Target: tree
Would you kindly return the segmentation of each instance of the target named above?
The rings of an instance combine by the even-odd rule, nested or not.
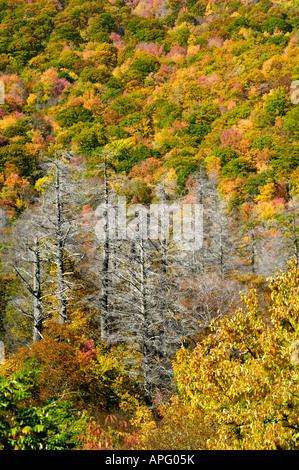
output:
[[[1,421],[0,438],[0,446],[1,450],[51,450],[74,449],[79,443],[79,436],[87,425],[86,419],[81,413],[75,412],[71,409],[70,403],[53,400],[42,406],[35,406],[30,403],[33,395],[38,371],[32,367],[30,368],[27,364],[22,371],[8,378],[0,377],[0,384]]]
[[[33,336],[33,341],[39,341],[43,336],[42,332],[45,321],[54,316],[58,311],[58,322],[62,324],[68,321],[68,314],[72,304],[71,298],[72,292],[78,288],[78,279],[75,280],[75,265],[83,255],[81,250],[82,244],[79,234],[86,229],[80,216],[80,206],[84,201],[84,190],[80,191],[80,172],[77,168],[77,179],[75,178],[76,168],[69,162],[57,157],[50,167],[48,175],[37,182],[38,191],[44,191],[35,203],[34,208],[28,208],[10,230],[6,242],[7,246],[12,248],[8,250],[7,259],[31,298],[31,307],[28,306],[28,298],[11,303],[26,316],[32,318]],[[9,251],[18,252],[19,256],[12,257]]]
[[[217,178],[210,176],[210,180],[206,186],[206,193],[202,194],[205,199],[204,206],[204,229],[208,239],[206,245],[206,255],[209,261],[208,262],[211,267],[219,271],[220,275],[223,276],[234,269],[236,265],[235,258],[235,246],[234,221],[232,215],[228,213],[227,205],[220,195],[217,185]]]
[[[69,293],[72,289],[76,289],[76,281],[73,282],[71,278],[75,271],[74,264],[83,256],[80,247],[82,244],[80,237],[80,231],[87,230],[82,219],[83,214],[80,215],[80,210],[85,201],[85,193],[82,184],[84,181],[82,177],[82,164],[76,162],[68,152],[65,156],[60,156],[56,155],[53,163],[50,167],[47,189],[43,196],[43,211],[45,218],[43,223],[43,227],[47,234],[47,250],[50,262],[55,267],[51,271],[54,287],[53,297],[57,301],[58,320],[61,325],[67,321],[67,314],[68,306],[71,305]]]
[[[112,250],[115,249],[112,241],[115,235],[111,232],[116,228],[114,226],[110,227],[112,214],[108,211],[114,210],[113,206],[111,205],[110,182],[108,174],[108,156],[106,152],[104,155],[103,170],[103,193],[104,201],[101,212],[97,210],[97,216],[103,216],[103,240],[101,240],[103,247],[103,256],[101,272],[102,291],[101,294],[101,340],[111,345],[111,338],[113,325],[112,322],[113,322],[110,311],[111,307],[111,301],[110,297],[111,293],[111,262]]]
[[[33,332],[32,336],[33,342],[40,341],[43,336],[43,327],[46,316],[43,303],[45,294],[42,289],[45,283],[45,275],[42,269],[42,255],[41,253],[44,236],[37,236],[38,231],[35,236],[27,238],[26,242],[25,254],[27,249],[28,257],[26,258],[22,257],[22,261],[19,265],[23,264],[23,267],[15,265],[13,267],[18,277],[23,283],[32,299],[32,313],[30,313],[30,309],[21,308],[23,314],[32,317],[32,326]],[[26,269],[24,269],[24,264],[31,265],[32,273],[28,273]],[[17,243],[16,248],[21,258],[21,243]],[[28,224],[30,228],[32,230],[34,224]],[[13,235],[17,235],[15,231]]]
[[[191,410],[203,410],[203,423],[213,422],[216,427],[214,436],[205,442],[206,449],[294,449],[298,447],[297,429],[298,425],[298,400],[296,392],[297,382],[297,345],[296,339],[298,313],[297,302],[298,270],[295,262],[291,262],[287,273],[280,272],[269,280],[271,295],[265,311],[259,303],[255,288],[244,298],[246,309],[239,309],[233,315],[216,320],[211,327],[211,333],[191,352],[183,348],[178,354],[174,365],[175,375],[180,395]]]
[[[298,227],[298,198],[295,197],[289,200],[287,205],[284,210],[279,211],[276,215],[278,225],[278,229],[282,232],[285,238],[285,249],[289,256],[294,256],[298,264],[299,256],[299,250]]]

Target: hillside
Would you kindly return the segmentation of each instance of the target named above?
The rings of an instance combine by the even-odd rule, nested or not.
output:
[[[6,361],[1,367],[0,397],[4,406],[14,406],[14,428],[10,416],[0,410],[0,444],[3,448],[94,449],[194,449],[298,449],[295,385],[298,375],[295,362],[288,359],[290,344],[297,338],[299,233],[299,0],[103,0],[0,0],[0,220],[1,232],[0,339],[5,343]],[[141,237],[141,218],[135,238],[109,238],[116,201],[123,196],[131,214],[165,203],[203,205],[203,245],[189,250],[161,236],[154,243]],[[45,423],[46,406],[58,399],[58,415],[51,409]],[[114,416],[131,423],[127,431],[117,427]],[[20,384],[8,399],[5,390],[13,386],[16,372]],[[30,410],[32,405],[35,413],[24,421],[18,410]],[[79,424],[67,432],[69,418]],[[254,392],[254,380],[266,383]],[[100,204],[109,202],[110,217]],[[177,422],[179,431],[171,435]]]

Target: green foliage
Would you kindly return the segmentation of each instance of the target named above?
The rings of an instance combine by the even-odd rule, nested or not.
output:
[[[138,42],[160,42],[164,39],[166,34],[162,21],[154,18],[132,18],[128,23],[126,29],[125,36],[129,35]]]
[[[139,144],[136,148],[125,148],[119,153],[118,160],[116,164],[116,168],[118,172],[124,172],[128,174],[133,167],[139,162],[151,157],[156,158],[162,157],[159,151]]]
[[[70,50],[65,50],[63,51],[62,51],[60,56],[58,60],[58,65],[63,68],[67,68],[68,69],[73,70],[74,65],[77,60],[79,59],[79,55],[75,52]]]
[[[266,38],[268,43],[272,44],[282,47],[280,48],[285,48],[287,45],[289,41],[289,37],[282,35],[274,35],[276,36]]]
[[[270,34],[272,35],[275,31],[276,30],[280,31],[284,33],[289,32],[291,32],[293,28],[292,27],[290,23],[281,18],[268,18],[262,27],[262,31],[266,31]]]
[[[9,139],[17,136],[21,136],[24,137],[24,141],[30,142],[30,136],[27,135],[32,129],[30,125],[28,117],[26,120],[26,118],[24,119],[19,119],[16,124],[8,127],[2,132],[2,134],[5,138]]]
[[[175,39],[178,44],[182,47],[187,47],[189,38],[190,38],[191,32],[189,27],[187,23],[185,22],[184,22],[180,24],[179,27],[172,32],[172,35]]]
[[[238,123],[241,119],[245,119],[249,117],[252,111],[253,105],[250,101],[244,101],[246,102],[241,102],[238,106],[224,114],[222,115],[220,119],[224,121],[226,123],[226,127],[229,128]]]
[[[19,143],[12,143],[4,147],[0,147],[0,169],[4,169],[6,163],[13,164],[19,170],[20,176],[24,176],[31,180],[35,179],[39,173],[37,163],[37,157],[35,149],[28,147],[24,147],[23,142]]]
[[[298,168],[299,162],[299,144],[295,142],[292,144],[289,142],[282,142],[275,145],[274,150],[274,156],[272,161],[272,165],[275,170],[279,173],[286,175],[291,173]]]
[[[80,122],[91,122],[93,118],[92,116],[92,112],[88,109],[81,107],[79,108],[75,107],[71,107],[62,110],[58,112],[56,118],[59,124],[60,125],[64,127],[70,127],[74,124]]]
[[[273,136],[271,135],[259,135],[252,143],[252,147],[255,148],[256,148],[261,151],[266,147],[271,148],[273,141]]]
[[[239,158],[240,155],[233,149],[231,147],[225,146],[224,147],[218,148],[214,153],[215,156],[220,159],[222,165],[224,166],[232,160]]]
[[[299,109],[298,105],[287,112],[285,116],[284,116],[282,120],[283,122],[283,127],[286,132],[287,132],[289,137],[294,139],[298,141],[299,139],[299,128],[298,124],[299,120]]]
[[[188,150],[182,149],[183,150],[176,151],[171,157],[165,164],[168,167],[175,169],[177,176],[177,183],[180,189],[184,191],[186,181],[191,174],[197,172],[199,168],[199,164],[192,153]]]
[[[108,69],[105,65],[99,65],[99,67],[95,68],[85,68],[81,74],[81,78],[84,82],[88,81],[92,83],[98,83],[103,84],[109,80],[111,74],[110,73]]]
[[[207,104],[202,106],[199,111],[192,114],[188,119],[189,126],[187,132],[191,135],[196,137],[196,141],[199,145],[206,135],[210,132],[212,128],[212,124],[220,115],[219,106],[212,104]]]
[[[154,56],[150,54],[145,53],[141,54],[135,59],[133,61],[127,74],[130,80],[136,79],[141,81],[145,79],[149,74],[157,71],[160,67],[160,63],[158,59]]]
[[[104,13],[97,15],[94,17],[90,26],[88,29],[88,34],[89,38],[93,41],[104,42],[109,42],[109,35],[113,30],[115,26],[115,22],[113,18],[110,13],[104,11]]]
[[[89,156],[94,150],[103,146],[108,142],[105,135],[104,128],[100,125],[96,125],[98,126],[93,126],[89,128],[85,128],[76,132],[72,140],[72,144],[76,146],[77,151],[81,152]]]
[[[222,176],[226,178],[241,177],[246,177],[251,173],[255,171],[255,168],[253,164],[242,157],[238,157],[230,161],[223,167],[221,172]]]
[[[130,114],[140,110],[141,107],[138,101],[135,97],[131,95],[127,96],[122,95],[115,98],[115,99],[109,108],[110,109],[114,111],[121,116],[125,116],[128,114]]]
[[[154,104],[148,108],[154,115],[157,121],[157,125],[158,129],[166,128],[171,126],[173,122],[181,117],[182,110],[180,106],[172,101],[164,99],[159,99],[154,102]]]
[[[187,6],[191,13],[197,17],[203,17],[206,10],[206,6],[204,2],[200,1],[191,0],[187,0]]]
[[[275,173],[274,173],[273,169],[268,169],[255,175],[250,175],[250,176],[247,180],[244,188],[244,192],[245,194],[249,194],[252,196],[256,196],[260,194],[260,190],[266,183],[267,182],[272,181],[276,183]]]
[[[89,171],[98,167],[100,153],[107,144],[115,151],[112,163],[117,174],[110,186],[130,201],[149,205],[156,196],[155,185],[161,183],[175,197],[199,197],[192,175],[197,175],[203,162],[208,176],[217,179],[219,193],[236,216],[234,230],[238,233],[241,221],[252,227],[251,213],[255,214],[255,223],[262,226],[265,253],[281,242],[273,227],[266,227],[267,210],[278,228],[291,238],[292,218],[289,209],[289,187],[298,194],[299,180],[298,106],[291,101],[290,84],[299,77],[296,45],[298,14],[296,1],[180,0],[134,4],[135,12],[122,0],[111,1],[67,0],[61,4],[55,0],[0,0],[0,79],[5,85],[5,104],[0,106],[0,206],[13,222],[24,209],[34,204],[36,179],[45,175],[40,170],[56,149],[68,150],[86,160]],[[124,344],[110,348],[84,338],[98,335],[90,324],[90,307],[75,312],[62,334],[57,324],[46,329],[43,341],[15,351],[21,342],[31,343],[31,317],[23,318],[13,302],[19,299],[20,287],[16,280],[3,277],[0,284],[0,334],[13,354],[1,369],[4,378],[0,382],[0,445],[5,449],[73,449],[81,446],[85,449],[136,448],[126,441],[126,433],[99,425],[85,429],[83,415],[74,413],[72,409],[88,410],[97,417],[108,412],[135,412],[140,401],[140,387],[132,378],[137,372],[126,366],[134,353]],[[164,406],[158,406],[159,422],[153,421],[144,409],[138,425],[146,447],[173,448],[254,448],[297,445],[295,428],[291,439],[279,425],[282,412],[292,417],[285,423],[297,428],[296,418],[279,400],[281,395],[297,409],[297,404],[280,385],[280,356],[273,352],[269,363],[264,353],[255,364],[249,353],[258,345],[269,353],[269,344],[275,349],[284,339],[273,341],[274,327],[265,316],[262,321],[272,328],[261,330],[255,297],[248,298],[248,316],[235,313],[236,322],[223,321],[218,330],[205,332],[214,347],[177,357],[174,364],[181,396]],[[292,302],[288,318],[297,310],[296,297],[283,297],[290,289],[289,277],[276,282],[269,308],[273,324]],[[4,372],[10,368],[22,369],[28,358],[35,360],[30,370],[17,376]],[[93,248],[86,238],[85,254],[79,269],[82,277]],[[231,345],[244,349],[240,361],[226,358]],[[295,369],[288,380],[285,361],[281,370],[290,391],[297,378]],[[82,287],[81,305],[89,298]],[[267,426],[269,421],[274,430],[272,435]],[[275,307],[282,297],[287,302]],[[80,341],[72,336],[71,331],[76,331]],[[94,285],[92,276],[87,285]],[[207,408],[198,410],[198,403]],[[58,400],[66,396],[70,401]]]
[[[30,402],[36,386],[36,379],[38,372],[34,367],[34,363],[29,363],[23,370],[14,376],[8,379],[0,377],[0,450],[65,450],[75,448],[78,444],[79,434],[86,425],[86,420],[82,414],[72,411],[69,402],[51,401],[43,406],[33,406]]]
[[[238,17],[233,19],[228,26],[224,27],[226,28],[224,29],[230,33],[234,33],[239,32],[240,29],[243,28],[249,28],[251,25],[250,19],[246,16],[245,15],[243,16],[238,16]]]
[[[290,106],[290,99],[287,93],[287,90],[283,87],[279,87],[275,92],[275,93],[268,96],[264,108],[266,112],[272,115],[276,115],[283,116],[286,112],[287,110]]]

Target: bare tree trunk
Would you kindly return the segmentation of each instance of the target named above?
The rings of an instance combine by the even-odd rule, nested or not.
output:
[[[294,253],[296,258],[296,262],[298,266],[299,255],[298,246],[298,241],[296,229],[296,216],[295,209],[293,206],[291,214],[292,216],[292,233],[294,249]]]
[[[41,264],[40,243],[37,237],[34,242],[34,247],[32,250],[34,256],[33,267],[34,265],[33,284],[33,341],[36,342],[40,341],[42,338],[43,316],[42,300],[41,285]]]
[[[109,192],[108,187],[107,164],[107,157],[105,154],[104,165],[104,196],[105,206],[104,215],[104,238],[103,249],[104,255],[102,269],[102,287],[101,310],[101,341],[109,343],[111,339],[112,328],[111,319],[109,313],[109,289],[110,285],[109,272],[110,252],[109,215]]]
[[[252,231],[251,236],[251,259],[250,261],[252,274],[256,272],[255,265],[255,257],[256,259],[255,252],[255,236],[254,231]]]
[[[165,318],[167,306],[166,289],[167,291],[167,278],[166,280],[167,272],[167,242],[164,234],[162,234],[161,245],[161,277],[160,281],[161,289],[160,315],[160,335],[159,333],[160,341],[160,358],[164,361],[167,355],[166,352],[166,340],[165,336],[166,332]]]
[[[224,253],[222,237],[222,227],[220,224],[219,242],[219,258],[220,272],[221,276],[223,276],[224,270]]]
[[[22,267],[14,266],[14,270],[26,288],[30,295],[32,300],[32,313],[29,313],[21,308],[23,314],[32,318],[32,336],[33,342],[39,342],[42,338],[42,333],[44,317],[42,283],[42,268],[41,245],[41,240],[37,237],[30,241],[31,242],[26,241],[26,247],[24,251],[28,254],[28,249],[33,255],[26,259],[22,256],[19,257],[25,260],[26,263],[30,263],[33,271],[29,272]],[[19,244],[18,247],[20,253],[24,247]]]
[[[151,406],[152,402],[151,396],[150,365],[151,350],[150,343],[149,321],[147,308],[146,293],[146,283],[145,254],[144,240],[141,235],[139,249],[140,285],[140,290],[139,294],[140,298],[140,312],[142,320],[142,336],[143,358],[144,380],[145,401],[147,406]]]
[[[56,207],[56,228],[56,241],[55,239],[57,250],[56,256],[57,276],[57,296],[58,304],[59,320],[59,324],[64,324],[67,318],[66,309],[66,288],[64,276],[65,272],[64,263],[64,245],[63,222],[63,205],[61,195],[61,189],[60,170],[59,165],[56,160],[56,180],[55,185]]]

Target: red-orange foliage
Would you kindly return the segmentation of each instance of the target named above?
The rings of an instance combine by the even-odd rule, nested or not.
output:
[[[88,339],[90,340],[86,340],[80,345],[78,355],[79,362],[83,365],[87,365],[92,360],[96,358],[97,354],[99,354],[99,352],[96,348],[93,339]]]
[[[112,415],[108,415],[103,426],[95,423],[89,423],[85,435],[81,436],[79,440],[80,444],[80,449],[85,450],[137,450],[143,447],[143,443],[138,435],[135,431],[129,432],[127,423],[126,421],[118,420]],[[109,420],[110,424],[108,425]]]

